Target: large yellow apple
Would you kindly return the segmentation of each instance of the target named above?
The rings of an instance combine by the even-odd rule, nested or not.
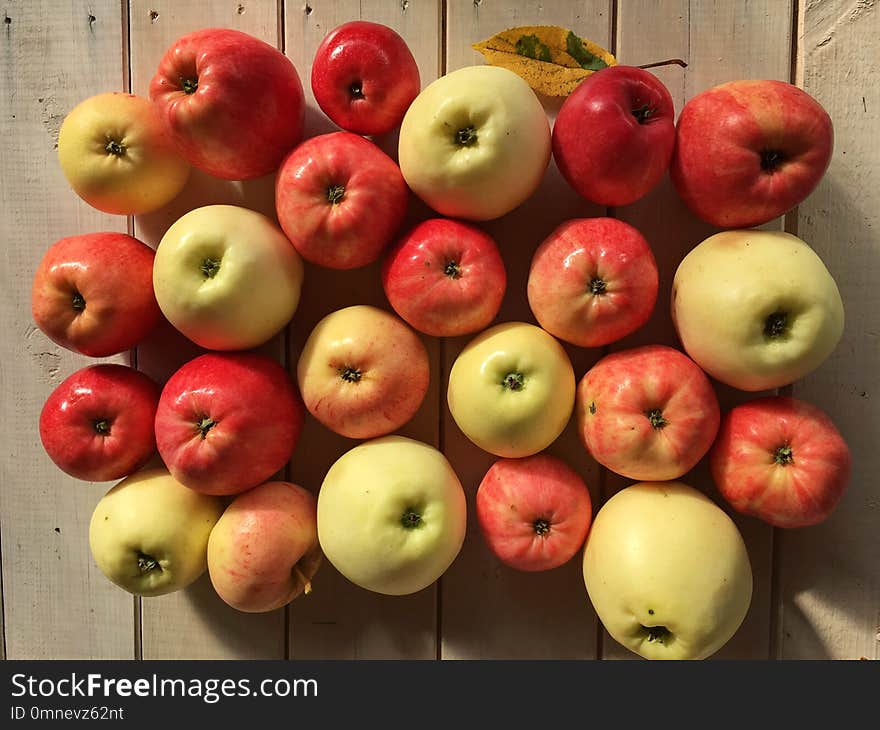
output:
[[[112,92],[90,97],[74,107],[64,119],[59,133],[58,152],[61,168],[73,190],[84,200],[95,208],[111,214],[138,215],[153,211],[165,205],[178,195],[189,177],[190,165],[180,155],[163,125],[157,110],[149,100],[128,93]]]
[[[703,659],[714,653],[732,637],[741,624],[749,608],[752,592],[752,575],[747,550],[738,529],[727,514],[702,493],[680,482],[643,482],[619,491],[601,508],[592,525],[584,550],[583,571],[587,592],[601,621],[613,638],[632,651],[648,659]]]
[[[153,282],[156,299],[162,312],[172,325],[198,345],[212,350],[240,350],[254,348],[264,343],[286,326],[297,309],[303,277],[303,267],[299,255],[277,225],[264,215],[248,209],[229,205],[210,205],[190,211],[177,220],[164,235],[156,251],[153,269]]]
[[[401,170],[409,187],[433,209],[445,216],[475,220],[487,220],[500,217],[526,200],[540,184],[550,159],[551,139],[548,118],[540,102],[528,84],[516,74],[504,68],[489,66],[471,66],[454,71],[429,84],[411,104],[401,124],[398,155]]]
[[[804,241],[788,233],[748,229],[725,231],[709,237],[690,252],[677,268],[672,291],[672,317],[685,350],[706,372],[721,382],[745,391],[759,391],[786,385],[806,375],[820,365],[834,350],[842,335],[844,324],[844,309],[836,283],[819,257]]]
[[[163,467],[135,473],[114,486],[98,503],[92,515],[89,531],[89,542],[95,562],[109,580],[133,594],[144,596],[156,596],[182,589],[200,577],[207,567],[207,548],[210,533],[222,514],[224,505],[219,498],[198,493],[180,484]]]
[[[529,456],[549,446],[563,431],[572,413],[575,396],[575,377],[569,358],[560,343],[544,330],[528,323],[510,322],[490,328],[469,342],[456,359],[450,371],[447,396],[450,412],[461,431],[480,448],[498,456],[513,458]]]
[[[390,595],[410,594],[429,586],[443,574],[458,554],[464,539],[466,527],[466,499],[459,480],[444,455],[430,445],[399,436],[387,436],[365,442],[345,453],[330,467],[319,492],[317,511],[318,537],[325,556],[348,580],[368,590]]]

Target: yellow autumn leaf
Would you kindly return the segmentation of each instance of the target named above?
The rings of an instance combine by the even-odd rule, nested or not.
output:
[[[523,26],[505,30],[484,41],[471,46],[483,55],[489,64],[506,68],[520,75],[535,91],[548,96],[557,97],[567,97],[582,80],[597,70],[618,64],[616,58],[605,49],[589,40],[582,39],[568,29],[556,26]]]

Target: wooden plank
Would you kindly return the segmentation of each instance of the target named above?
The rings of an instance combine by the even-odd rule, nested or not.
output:
[[[144,658],[284,658],[286,643],[285,611],[281,609],[267,614],[243,614],[227,606],[215,593],[208,576],[204,576],[184,591],[158,598],[143,599],[141,610],[142,651]],[[130,9],[131,84],[133,92],[145,96],[162,54],[180,35],[204,27],[230,27],[248,33],[274,45],[279,42],[278,9],[275,0],[246,0],[240,3],[195,2],[181,3],[170,0],[131,0]],[[167,228],[185,212],[202,205],[221,203],[243,205],[274,216],[274,175],[243,183],[217,180],[195,170],[189,184],[177,199],[157,213],[136,218],[135,235],[155,247]],[[180,365],[200,353],[199,349],[167,324],[138,349],[138,367],[161,382],[167,379]],[[284,338],[279,336],[262,348],[263,352],[284,361]]]
[[[877,191],[880,186],[880,150],[875,142],[880,115],[880,94],[876,81],[880,72],[876,41],[880,36],[880,11],[870,3],[834,0],[801,5],[800,85],[821,102],[831,116],[835,127],[835,152],[827,174],[815,192],[797,209],[797,234],[814,247],[836,279],[846,307],[846,331],[836,351],[817,371],[795,384],[793,394],[822,408],[832,417],[852,450],[853,472],[849,489],[831,518],[820,526],[788,531],[781,535],[778,571],[780,610],[778,657],[787,659],[820,658],[845,659],[880,658],[880,573],[876,564],[880,551],[880,488],[878,484],[880,427],[877,374],[880,370],[880,297],[876,284],[880,271],[880,215],[877,210]]]
[[[109,486],[105,484],[90,485],[65,476],[42,451],[37,433],[38,417],[46,396],[68,375],[94,361],[59,348],[32,325],[30,305],[31,277],[46,248],[61,237],[101,230],[125,231],[126,219],[97,213],[71,192],[58,166],[56,148],[58,131],[66,113],[87,96],[122,87],[122,29],[119,3],[111,0],[59,4],[46,1],[20,0],[6,3],[3,31],[4,69],[0,82],[3,165],[0,192],[4,213],[0,225],[3,243],[2,374],[0,494],[6,657],[15,659],[78,658],[132,658],[134,649],[132,598],[108,582],[92,562],[88,544],[88,525],[93,507]]]
[[[291,655],[296,658],[434,658],[436,654],[436,587],[430,587],[412,596],[394,597],[380,596],[351,585],[326,560],[313,582],[314,592],[291,605],[290,641]],[[310,85],[311,64],[316,48],[327,33],[343,22],[361,18],[393,27],[407,42],[418,63],[423,87],[439,74],[440,3],[426,0],[395,4],[381,0],[310,0],[307,4],[299,1],[285,4],[286,52],[301,72],[309,105],[306,134],[314,135],[335,129],[315,104]],[[352,271],[340,272],[307,265],[302,302],[291,327],[290,366],[292,373],[301,347],[317,321],[331,311],[353,304],[369,304],[390,309],[382,291],[378,264]],[[294,480],[308,488],[317,491],[330,464],[357,442],[336,436],[309,417],[291,466]],[[421,409],[400,433],[433,444],[438,445],[439,340],[425,337],[431,365],[431,385]],[[427,217],[428,211],[414,200],[408,213],[407,226]],[[375,140],[396,160],[396,132]]]
[[[475,517],[474,496],[479,483],[495,458],[474,446],[459,432],[444,403],[442,409],[445,451],[464,484],[469,504],[469,526],[462,554],[441,582],[442,652],[443,658],[596,658],[597,619],[585,592],[579,555],[562,567],[543,573],[524,574],[502,565],[484,545]],[[484,0],[480,3],[447,3],[447,70],[482,63],[482,57],[469,46],[502,30],[519,25],[550,24],[566,26],[601,44],[610,44],[611,3],[598,0],[574,3],[561,0],[527,5]],[[507,267],[508,289],[497,321],[535,321],[526,302],[526,285],[531,257],[538,244],[560,223],[570,218],[602,215],[604,211],[582,200],[568,187],[552,163],[538,192],[514,212],[483,226],[499,243]],[[572,420],[563,435],[548,449],[581,473],[590,488],[596,509],[599,502],[599,469],[580,444]],[[597,349],[567,347],[578,379],[601,354]],[[470,338],[454,338],[445,342],[444,373],[448,373],[455,358]],[[551,117],[559,107],[552,99],[544,100]]]
[[[636,0],[620,4],[617,27],[618,57],[622,63],[638,65],[671,58],[683,58],[689,65],[686,70],[676,66],[651,69],[670,89],[677,114],[687,100],[706,89],[723,82],[742,78],[789,78],[790,66],[791,5],[768,1],[745,4],[721,2],[694,3]],[[681,259],[696,245],[719,229],[700,222],[684,207],[667,176],[659,186],[641,201],[615,211],[615,215],[637,227],[649,239],[657,259],[661,279],[657,305],[649,323],[637,333],[612,346],[612,351],[654,342],[680,347],[672,325],[669,305],[672,279]],[[735,637],[716,654],[717,658],[765,658],[769,655],[773,551],[773,529],[753,519],[741,517],[730,510],[748,546],[754,577],[754,590],[750,611]],[[704,460],[681,480],[701,489],[726,508],[715,489]],[[739,403],[756,397],[715,382],[722,412]],[[633,655],[607,636],[602,646],[605,658],[629,658]],[[606,498],[628,482],[612,475],[607,482]],[[783,225],[781,218],[766,226],[778,229]]]

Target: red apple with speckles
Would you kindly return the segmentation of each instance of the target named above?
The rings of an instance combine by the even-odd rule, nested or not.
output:
[[[657,185],[668,168],[675,144],[674,108],[670,93],[659,79],[648,71],[634,67],[619,65],[602,69],[592,74],[579,84],[561,107],[553,127],[552,146],[554,159],[564,178],[584,198],[602,206],[621,206],[630,204],[641,198]]]
[[[52,392],[42,408],[39,423],[40,437],[47,454],[58,467],[71,476],[93,482],[120,479],[136,471],[146,463],[156,450],[153,426],[160,393],[159,386],[146,375],[126,366],[114,364],[100,364],[84,368],[70,375]]]
[[[830,117],[820,104],[807,93],[788,83],[771,80],[740,80],[726,83],[698,94],[683,107],[677,126],[677,143],[670,169],[671,178],[680,196],[694,214],[706,222],[725,228],[747,228],[762,224],[784,214],[805,199],[819,183],[830,161],[833,149],[833,127]]]
[[[422,222],[406,233],[387,255],[383,263],[382,278],[385,294],[395,311],[411,326],[426,334],[439,337],[450,337],[474,333],[487,327],[498,313],[506,288],[506,273],[503,261],[495,241],[476,226],[449,219],[437,218]]]
[[[495,462],[483,478],[476,494],[476,511],[482,534],[490,550],[506,565],[522,571],[542,571],[558,567],[571,559],[584,543],[592,518],[592,506],[589,491],[580,476],[563,461],[547,454],[543,453],[520,459],[502,459]]]
[[[285,481],[271,481],[237,496],[226,509],[212,530],[208,542],[207,557],[210,579],[218,595],[230,606],[242,612],[267,612],[283,607],[300,595],[311,591],[311,581],[322,561],[322,553],[318,542],[316,497],[302,487]]]
[[[276,181],[276,208],[280,225],[301,256],[309,262],[334,269],[350,269],[364,266],[377,260],[402,224],[408,200],[409,191],[397,164],[372,142],[349,132],[336,132],[311,138],[299,145],[283,162]]]
[[[790,528],[815,525],[828,518],[844,494],[851,473],[851,456],[848,446],[828,415],[814,405],[790,397],[772,396],[751,401],[738,406],[725,415],[710,456],[711,473],[720,493],[737,511],[754,516],[777,527]]]
[[[328,34],[317,49],[312,66],[311,83],[316,102],[328,117],[342,129],[362,135],[384,134],[399,126],[406,111],[420,91],[420,77],[417,64],[406,43],[400,35],[386,25],[365,21],[352,21],[339,26]]]
[[[720,412],[716,395],[708,378],[692,360],[678,350],[662,345],[647,345],[610,354],[598,361],[584,376],[578,386],[576,400],[578,429],[583,445],[596,461],[612,471],[634,480],[663,481],[676,479],[692,469],[709,450],[719,428]]]
[[[186,363],[172,375],[162,391],[155,423],[157,446],[162,459],[175,479],[195,491],[215,495],[237,494],[264,482],[284,466],[290,458],[300,435],[304,413],[301,401],[284,368],[269,357],[255,353],[208,353]]]
[[[56,242],[46,251],[35,272],[31,298],[33,318],[39,329],[58,345],[91,357],[105,357],[131,349],[147,336],[160,320],[161,313],[155,298],[152,281],[154,252],[149,246],[126,234],[111,232],[102,232],[67,237]]]
[[[284,157],[302,137],[305,105],[301,81],[291,61],[275,47],[243,32],[225,28],[206,28],[189,33],[177,39],[165,53],[151,82],[149,93],[180,152],[192,165],[218,178],[240,180],[260,177],[276,170]]]
[[[583,347],[600,347],[627,336],[642,326],[649,318],[656,302],[658,287],[658,270],[652,251],[642,234],[629,224],[610,218],[592,218],[566,221],[554,230],[537,249],[532,259],[527,288],[529,305],[540,325],[556,337]]]

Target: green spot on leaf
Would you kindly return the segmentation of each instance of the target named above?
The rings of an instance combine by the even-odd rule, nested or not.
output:
[[[552,58],[550,48],[535,35],[526,35],[519,38],[515,45],[516,54],[523,56],[546,62],[552,62]]]
[[[607,67],[607,63],[587,50],[580,38],[572,32],[569,32],[566,41],[566,49],[568,53],[583,69],[596,71]]]

